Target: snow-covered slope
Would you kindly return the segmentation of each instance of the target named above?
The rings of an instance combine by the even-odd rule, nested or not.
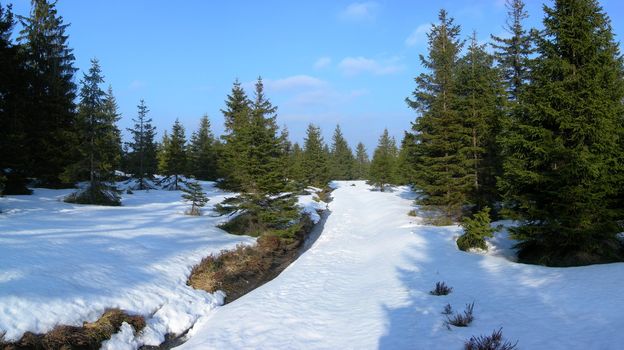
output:
[[[0,216],[0,331],[6,331],[6,339],[15,340],[25,331],[44,332],[58,324],[81,325],[83,321],[95,321],[107,308],[116,307],[147,316],[148,326],[138,343],[158,344],[167,332],[182,332],[192,325],[196,319],[223,302],[223,295],[217,292],[213,295],[187,287],[186,280],[192,266],[210,253],[233,247],[239,243],[252,243],[255,239],[230,235],[215,227],[222,218],[209,216],[195,217],[183,215],[189,204],[182,203],[180,191],[136,191],[131,195],[123,195],[123,207],[105,207],[67,204],[59,200],[72,191],[36,189],[32,196],[9,196],[0,199],[3,212]],[[206,212],[228,194],[214,188],[211,183],[202,183],[210,199]]]
[[[464,341],[472,335],[488,334],[502,326],[504,337],[517,342],[520,349],[620,349],[624,343],[624,333],[620,329],[624,322],[624,263],[576,268],[550,268],[518,264],[499,256],[465,253],[457,250],[454,240],[461,230],[456,227],[433,227],[420,225],[419,220],[406,215],[411,208],[413,195],[403,187],[392,193],[373,192],[361,181],[351,185],[343,181],[333,194],[334,201],[329,204],[331,213],[317,242],[277,278],[243,297],[202,317],[190,333],[190,340],[179,349],[461,349]],[[441,312],[448,302],[458,311],[474,301],[476,319],[470,327],[446,329]],[[449,296],[433,296],[428,293],[438,281],[444,281],[455,289]]]

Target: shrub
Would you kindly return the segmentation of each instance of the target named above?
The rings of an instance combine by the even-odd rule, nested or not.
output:
[[[414,209],[413,209],[408,212],[408,216],[416,217],[417,215],[417,211]]]
[[[441,296],[442,295],[447,295],[451,293],[453,289],[453,288],[446,285],[445,282],[437,282],[435,287],[436,288],[431,291],[430,292],[431,295]]]
[[[452,325],[458,327],[466,327],[474,320],[473,311],[474,306],[474,302],[466,305],[466,309],[461,313],[457,313],[453,316],[447,315],[445,323],[448,329]]]
[[[467,350],[511,350],[516,349],[517,343],[512,343],[503,339],[502,332],[502,328],[497,331],[493,331],[492,335],[488,336],[471,337],[465,344],[464,349]]]
[[[485,240],[488,237],[492,237],[496,229],[491,227],[491,221],[489,213],[491,208],[485,206],[482,210],[475,214],[473,218],[465,218],[461,224],[464,229],[464,233],[457,241],[457,245],[460,250],[465,251],[471,248],[478,248],[487,250],[487,246]]]

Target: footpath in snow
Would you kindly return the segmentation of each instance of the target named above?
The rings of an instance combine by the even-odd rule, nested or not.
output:
[[[331,212],[320,237],[310,249],[275,279],[243,297],[200,318],[190,333],[190,339],[178,349],[462,349],[464,341],[474,335],[487,334],[502,327],[505,338],[517,341],[520,349],[621,349],[624,339],[621,327],[624,323],[624,263],[572,268],[551,268],[518,264],[506,259],[500,249],[496,254],[482,255],[458,251],[454,239],[461,233],[458,227],[434,227],[421,225],[419,219],[406,215],[413,207],[413,195],[404,187],[390,193],[375,192],[362,182],[339,182],[329,206]],[[446,329],[441,311],[448,302],[459,312],[470,302],[475,302],[475,320],[469,327]],[[433,296],[428,293],[438,281],[444,281],[455,289],[449,296]]]

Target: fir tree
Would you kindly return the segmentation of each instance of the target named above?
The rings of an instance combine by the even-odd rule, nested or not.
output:
[[[301,188],[305,187],[305,183],[306,179],[305,177],[304,160],[304,151],[298,143],[295,143],[292,148],[292,152],[290,154],[290,159],[289,164],[290,164],[288,177],[294,181],[296,185],[295,188]]]
[[[523,113],[514,119],[509,132],[502,140],[505,154],[504,173],[501,184],[511,212],[521,220],[521,226],[512,230],[515,238],[521,240],[519,256],[521,260],[551,265],[572,265],[619,260],[620,246],[615,234],[622,230],[618,223],[624,216],[624,211],[617,199],[618,189],[622,187],[623,153],[621,140],[624,135],[622,122],[624,93],[623,62],[607,16],[595,0],[556,1],[553,7],[545,7],[544,29],[537,43],[538,53],[527,88]]]
[[[369,175],[370,161],[367,151],[363,143],[359,142],[356,148],[355,162],[354,173],[354,179],[362,180],[365,179],[369,179]]]
[[[183,192],[182,198],[186,201],[191,203],[191,208],[186,212],[188,215],[199,216],[201,215],[201,209],[209,200],[206,195],[203,191],[201,184],[196,181],[190,181],[186,183],[186,186],[181,188]]]
[[[352,151],[343,135],[339,125],[337,125],[332,138],[332,142],[330,154],[330,170],[332,180],[349,180],[353,179],[354,173],[353,169],[355,160]]]
[[[156,129],[152,124],[152,119],[147,116],[149,110],[142,98],[138,106],[137,118],[133,118],[134,128],[127,128],[133,140],[125,144],[131,149],[128,153],[128,171],[138,182],[135,190],[143,190],[151,188],[148,181],[152,179],[157,171],[157,147],[154,140]]]
[[[508,12],[508,17],[506,25],[504,29],[510,34],[510,38],[503,38],[492,35],[491,37],[494,42],[492,46],[496,51],[495,56],[500,65],[504,75],[509,100],[517,102],[525,87],[529,78],[530,68],[530,57],[533,53],[532,40],[531,36],[526,30],[523,25],[523,21],[528,18],[528,14],[524,8],[525,6],[523,0],[507,0],[506,5]]]
[[[180,176],[185,175],[187,168],[187,149],[185,132],[184,128],[177,118],[173,125],[170,137],[165,134],[163,140],[161,158],[160,162],[162,175],[165,175],[165,178],[159,182],[162,184],[172,181],[170,185],[165,186],[172,190],[180,190]]]
[[[415,135],[407,132],[406,131],[402,140],[397,161],[397,182],[400,184],[408,184],[413,185],[415,181],[414,170],[416,166],[415,162],[417,158],[415,152],[416,144]]]
[[[419,113],[419,117],[412,126],[416,140],[414,177],[416,186],[425,194],[419,203],[440,211],[444,220],[455,220],[461,216],[462,210],[474,185],[473,167],[465,150],[470,147],[471,134],[470,129],[466,127],[458,111],[459,100],[457,82],[458,54],[463,45],[459,39],[460,29],[448,15],[446,11],[440,10],[439,23],[433,26],[428,34],[429,52],[428,57],[420,56],[423,65],[430,73],[423,73],[415,79],[417,86],[413,94],[413,99],[407,99],[408,105]]]
[[[217,156],[214,143],[216,143],[210,127],[210,121],[207,115],[201,117],[199,129],[195,132],[192,135],[189,147],[189,172],[198,179],[203,180],[216,180],[218,175],[217,162]]]
[[[505,96],[499,72],[493,65],[493,57],[485,51],[485,45],[479,45],[477,40],[476,33],[473,33],[468,49],[464,57],[459,61],[457,77],[457,90],[461,101],[457,107],[464,125],[470,131],[470,144],[460,150],[466,159],[465,165],[472,168],[472,178],[474,182],[468,202],[474,205],[476,211],[487,205],[491,207],[499,200],[496,184],[496,177],[501,175],[501,165],[500,154],[496,140],[501,130],[502,108],[504,104]]]
[[[375,150],[371,163],[369,176],[370,180],[370,184],[379,188],[383,192],[387,185],[396,183],[397,159],[398,152],[395,139],[389,136],[388,130],[386,128],[379,139],[378,147]]]
[[[87,188],[68,197],[66,201],[87,204],[120,205],[120,200],[115,186],[109,183],[114,177],[114,165],[119,159],[119,149],[120,145],[119,132],[115,125],[119,117],[113,97],[105,93],[100,86],[104,81],[99,64],[98,59],[92,59],[88,74],[85,73],[81,81],[80,100],[78,112],[78,125],[77,132],[80,142],[79,148],[82,159],[67,168],[65,175],[69,179],[75,180],[80,179],[82,174],[86,172],[89,183]]]
[[[325,149],[326,145],[324,143],[320,128],[312,124],[309,124],[304,142],[303,161],[303,167],[305,180],[306,184],[319,187],[324,187],[329,180],[329,162],[328,155]]]
[[[26,60],[26,66],[30,75],[29,93],[30,101],[28,110],[23,110],[27,117],[27,125],[37,126],[28,128],[26,143],[28,150],[31,175],[39,178],[43,184],[50,186],[59,186],[62,182],[60,178],[66,167],[77,160],[76,147],[78,143],[77,136],[72,130],[76,130],[76,117],[74,100],[76,96],[76,86],[72,80],[76,70],[73,65],[74,57],[67,43],[68,36],[64,33],[69,25],[63,23],[63,18],[57,14],[55,3],[44,0],[32,0],[32,9],[29,17],[19,17],[23,27],[18,40],[23,43]]]

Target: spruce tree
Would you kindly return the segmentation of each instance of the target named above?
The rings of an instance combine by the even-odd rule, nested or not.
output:
[[[306,181],[304,165],[304,151],[298,143],[295,143],[292,148],[292,152],[290,154],[290,164],[288,177],[294,181],[296,188],[301,188],[305,187],[305,181]]]
[[[23,50],[20,45],[15,45],[11,40],[15,22],[10,3],[4,8],[0,3],[0,175],[4,180],[4,194],[28,194],[32,193],[26,186],[26,179],[28,175],[28,153],[26,148],[27,138],[27,133],[31,126],[26,119],[24,113],[32,101],[28,90],[30,78],[25,68]]]
[[[528,18],[528,14],[524,8],[526,4],[521,0],[507,0],[506,5],[508,12],[508,16],[505,29],[510,36],[509,38],[504,38],[492,35],[491,37],[494,42],[490,45],[496,50],[495,55],[503,72],[509,101],[518,102],[529,78],[530,68],[530,58],[533,52],[532,38],[523,25],[523,21]]]
[[[225,109],[220,110],[223,114],[225,122],[225,132],[221,137],[223,144],[221,160],[219,167],[222,172],[223,181],[219,184],[222,187],[234,190],[241,190],[243,179],[240,177],[243,175],[242,162],[247,156],[248,133],[250,126],[250,101],[237,78],[233,85],[231,92],[227,97]]]
[[[217,156],[215,148],[215,140],[210,127],[210,121],[207,115],[204,115],[200,121],[200,126],[198,130],[192,134],[189,149],[189,172],[196,178],[202,180],[216,180],[218,176],[217,161]]]
[[[355,162],[354,173],[354,179],[362,180],[369,179],[369,175],[370,161],[367,151],[363,143],[359,142],[356,148]]]
[[[180,176],[186,174],[187,168],[187,149],[185,132],[184,128],[178,119],[176,119],[173,125],[170,137],[165,134],[163,140],[161,157],[161,167],[162,174],[166,177],[159,182],[171,190],[180,190]]]
[[[74,130],[76,130],[76,114],[74,100],[76,96],[76,86],[72,79],[77,69],[73,66],[74,56],[67,44],[68,37],[65,32],[68,26],[57,13],[55,2],[44,0],[32,0],[32,9],[29,17],[19,17],[23,27],[19,39],[24,48],[26,64],[30,77],[28,110],[23,110],[29,126],[26,141],[28,150],[31,175],[38,178],[44,186],[62,186],[60,176],[67,166],[75,162],[78,156],[77,150],[78,140]]]
[[[292,223],[299,217],[294,196],[281,194],[287,190],[287,175],[284,161],[286,157],[284,150],[284,135],[278,136],[279,129],[276,123],[276,108],[265,95],[262,79],[258,78],[255,87],[254,99],[250,105],[249,114],[249,123],[245,131],[245,137],[239,140],[246,151],[244,159],[240,159],[239,167],[242,172],[239,177],[241,181],[241,186],[244,191],[241,195],[242,202],[241,207],[255,225],[273,230],[276,234],[290,237],[297,231],[299,226]]]
[[[397,161],[397,180],[398,184],[408,185],[413,185],[415,181],[414,170],[416,166],[415,162],[417,158],[415,152],[416,144],[415,135],[405,131],[403,139],[402,139]]]
[[[115,186],[110,183],[114,178],[115,163],[119,161],[120,144],[119,131],[115,125],[119,117],[113,97],[104,92],[100,86],[104,81],[98,60],[92,59],[90,68],[81,81],[80,100],[78,111],[77,133],[80,141],[79,146],[81,158],[78,162],[67,167],[64,175],[69,180],[80,180],[84,174],[88,181],[88,187],[69,196],[65,201],[86,204],[120,205],[120,199]]]
[[[457,91],[460,97],[458,108],[463,123],[470,133],[470,143],[461,150],[466,160],[466,165],[472,168],[472,178],[474,182],[468,201],[476,212],[485,206],[493,207],[499,198],[496,186],[496,178],[502,174],[500,154],[496,140],[501,130],[502,108],[505,101],[505,93],[501,81],[500,71],[494,67],[492,56],[486,52],[485,45],[479,45],[475,32],[473,33],[466,53],[459,62],[457,76]]]
[[[387,185],[395,184],[397,177],[397,160],[398,152],[395,139],[390,137],[387,129],[385,129],[379,140],[378,145],[374,152],[373,158],[371,162],[369,176],[371,185],[378,187],[383,193]]]
[[[201,209],[209,200],[204,192],[200,183],[196,181],[190,181],[186,183],[186,185],[181,188],[183,192],[182,198],[186,201],[191,203],[191,207],[186,213],[193,216],[201,216]]]
[[[157,171],[157,146],[154,140],[156,129],[152,124],[152,119],[147,116],[149,109],[142,98],[138,106],[138,110],[137,117],[132,119],[135,127],[126,129],[130,132],[132,140],[126,144],[130,149],[127,154],[128,158],[128,171],[137,181],[136,190],[145,190],[150,188],[149,180],[152,180]]]
[[[520,219],[521,225],[511,231],[520,241],[520,260],[551,265],[571,265],[620,260],[620,245],[615,234],[622,231],[617,221],[624,219],[624,211],[617,197],[621,194],[624,159],[621,140],[624,135],[623,121],[624,75],[622,58],[612,32],[609,18],[595,0],[582,0],[568,1],[556,0],[553,7],[545,7],[544,29],[537,43],[538,56],[535,61],[526,93],[523,113],[514,119],[509,132],[502,141],[506,158],[501,185],[511,212]]]
[[[343,135],[339,125],[337,125],[332,138],[332,142],[330,154],[330,172],[332,180],[349,180],[353,179],[354,173],[353,169],[355,160],[352,151]]]
[[[439,23],[432,26],[428,36],[429,53],[427,57],[421,56],[421,62],[429,72],[423,73],[415,79],[417,86],[413,94],[413,99],[406,99],[408,105],[420,115],[412,125],[416,140],[414,177],[416,186],[424,193],[419,203],[435,210],[442,214],[441,221],[456,220],[461,216],[463,208],[474,185],[473,167],[468,158],[468,153],[464,151],[470,147],[471,134],[470,129],[465,126],[458,110],[459,100],[457,81],[458,55],[464,43],[459,39],[460,28],[448,14],[442,9],[439,14]]]
[[[312,124],[309,124],[304,142],[303,161],[303,168],[306,184],[318,187],[324,187],[330,179],[329,176],[329,159],[325,149],[326,145],[324,143],[320,128]]]

